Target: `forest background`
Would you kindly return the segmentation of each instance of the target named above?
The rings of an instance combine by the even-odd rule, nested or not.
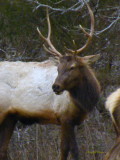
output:
[[[70,48],[79,48],[86,42],[86,38],[79,26],[81,24],[89,33],[90,23],[89,14],[82,0],[17,0],[0,0],[0,61],[41,61],[47,59],[51,56],[43,50],[43,42],[40,38],[36,30],[38,26],[43,34],[47,35],[46,11],[45,7],[48,7],[52,26],[52,35],[51,39],[53,43],[60,52],[64,54],[65,52],[65,47]],[[113,91],[120,86],[120,14],[120,2],[117,0],[86,0],[93,10],[95,17],[95,33],[91,44],[80,56],[95,54],[100,54],[100,59],[93,67],[100,82],[102,87],[102,95],[99,103],[95,110],[84,123],[76,128],[77,139],[81,160],[102,160],[107,150],[109,150],[114,143],[115,137],[114,129],[109,115],[105,109],[104,104],[106,97]],[[60,127],[51,125],[43,126],[38,125],[28,126],[24,126],[20,123],[18,123],[14,132],[9,148],[8,154],[10,160],[57,160],[60,156]],[[75,40],[75,44],[74,46],[73,40]]]

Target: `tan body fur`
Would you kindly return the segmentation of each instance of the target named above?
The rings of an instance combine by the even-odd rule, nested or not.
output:
[[[2,123],[5,118],[8,114],[16,114],[19,116],[23,116],[29,118],[33,118],[37,117],[41,119],[41,123],[51,123],[51,122],[56,124],[60,123],[60,118],[61,114],[73,114],[73,110],[76,110],[76,108],[72,102],[68,92],[66,91],[61,95],[57,95],[53,92],[52,87],[53,82],[54,82],[57,75],[57,67],[50,61],[46,61],[41,63],[33,62],[27,62],[29,63],[21,62],[1,62],[0,65],[0,123]]]
[[[120,160],[120,88],[115,91],[107,98],[106,103],[106,108],[110,113],[115,129],[117,137],[115,144],[106,155],[104,159],[105,160]]]

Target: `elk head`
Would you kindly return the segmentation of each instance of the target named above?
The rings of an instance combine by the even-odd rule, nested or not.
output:
[[[91,21],[91,28],[90,33],[87,33],[84,28],[80,25],[80,27],[85,34],[88,38],[87,41],[84,46],[76,50],[75,51],[71,49],[67,49],[70,54],[71,55],[64,55],[64,56],[59,52],[56,49],[51,42],[50,38],[51,32],[51,28],[48,11],[47,9],[47,13],[48,31],[48,35],[46,39],[44,36],[43,36],[38,28],[37,29],[40,36],[47,44],[50,47],[48,48],[44,45],[43,45],[45,50],[51,54],[55,56],[59,57],[58,71],[58,75],[52,87],[54,92],[57,94],[59,94],[63,92],[64,90],[68,90],[68,91],[72,88],[78,86],[78,83],[82,83],[82,79],[85,75],[86,74],[86,70],[88,67],[88,65],[87,64],[95,61],[98,59],[99,55],[94,55],[82,57],[77,56],[77,54],[83,51],[88,46],[91,41],[94,31],[94,16],[92,11],[88,4],[86,3],[90,15]],[[81,82],[80,80],[81,78]]]
[[[82,85],[83,82],[85,77],[88,76],[88,67],[89,69],[88,63],[91,63],[95,61],[99,58],[99,55],[93,55],[89,56],[82,57],[74,56],[64,56],[60,58],[60,61],[58,67],[58,75],[52,87],[54,92],[57,94],[59,94],[63,92],[65,90],[70,91],[71,89],[80,85]]]

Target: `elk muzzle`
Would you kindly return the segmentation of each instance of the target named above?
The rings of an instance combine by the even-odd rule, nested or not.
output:
[[[60,84],[56,83],[54,83],[52,87],[52,88],[55,93],[55,94],[59,95],[63,92],[63,88]]]

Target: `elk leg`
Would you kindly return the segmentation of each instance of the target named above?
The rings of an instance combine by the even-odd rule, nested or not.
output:
[[[74,160],[78,160],[79,158],[78,152],[79,154],[78,149],[78,147],[75,136],[74,128],[73,127],[73,132],[71,132],[71,136],[70,147],[70,151],[72,156]]]
[[[1,125],[0,123],[0,160],[8,160],[7,155],[7,151],[8,145],[14,129],[16,122],[17,122],[14,117],[10,116],[7,116],[2,123]]]
[[[74,127],[75,126],[70,123],[63,123],[61,126],[61,160],[67,160],[67,159],[69,152],[71,152],[73,159],[73,160],[77,160],[79,159],[78,154],[78,149],[77,144],[75,138]]]

